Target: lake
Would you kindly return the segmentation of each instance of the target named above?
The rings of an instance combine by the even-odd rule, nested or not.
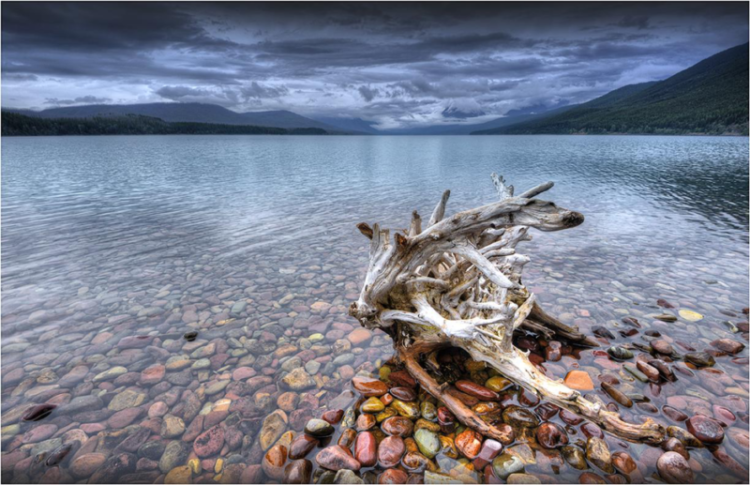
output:
[[[556,187],[539,197],[586,215],[584,225],[558,233],[538,233],[522,249],[531,258],[523,279],[549,312],[587,332],[602,325],[612,332],[611,344],[648,343],[660,334],[678,353],[710,349],[713,340],[725,338],[746,343],[748,295],[748,139],[724,137],[587,136],[306,137],[302,136],[105,136],[2,138],[2,481],[95,481],[152,482],[194,459],[193,481],[247,480],[280,481],[257,470],[265,452],[257,439],[279,430],[262,421],[271,413],[298,435],[308,419],[326,410],[356,404],[350,381],[355,374],[376,375],[392,354],[391,340],[381,333],[350,338],[359,324],[345,313],[356,298],[367,266],[368,241],[354,228],[362,220],[394,228],[408,227],[412,209],[428,218],[444,189],[451,189],[448,214],[497,200],[489,174],[498,172],[520,192],[549,179]],[[597,376],[615,376],[622,391],[639,397],[635,406],[619,410],[627,420],[651,418],[665,425],[685,426],[679,415],[707,414],[727,424],[720,449],[690,448],[690,462],[698,482],[747,482],[748,372],[747,349],[735,355],[716,354],[714,367],[699,369],[677,358],[677,382],[641,383],[594,349],[567,351],[560,362],[544,362],[548,375],[563,378],[570,368],[586,370],[597,383],[597,394],[607,404],[613,401],[598,385]],[[582,471],[571,466],[554,450],[539,450],[519,440],[512,448],[536,451],[525,470],[547,481],[578,482]],[[628,453],[638,465],[632,481],[653,481],[660,449],[607,436],[610,450]],[[217,449],[198,461],[192,444],[200,433],[219,423],[227,431]],[[444,472],[478,482],[488,476],[443,453],[432,461]],[[59,406],[39,422],[20,419],[31,406],[46,402]],[[310,384],[290,392],[282,377],[302,366]],[[700,313],[701,320],[660,321],[653,315],[682,310]],[[553,419],[567,430],[572,445],[586,448],[582,427]],[[633,334],[624,317],[636,318],[642,326]],[[43,462],[27,459],[41,453],[62,459]],[[363,468],[360,474],[371,483],[378,469]],[[189,331],[199,332],[194,342],[182,338]],[[674,309],[659,307],[656,300],[668,301]],[[316,468],[314,479],[331,478]]]

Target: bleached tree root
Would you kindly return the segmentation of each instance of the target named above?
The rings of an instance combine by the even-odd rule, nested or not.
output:
[[[409,373],[432,395],[446,404],[461,422],[487,436],[503,438],[501,431],[486,423],[460,401],[445,391],[419,364],[419,354],[449,345],[463,348],[475,360],[484,362],[506,377],[550,402],[593,421],[609,432],[628,440],[658,443],[664,439],[664,429],[649,419],[643,424],[626,423],[618,414],[607,411],[600,402],[592,402],[560,382],[548,378],[530,362],[526,354],[512,345],[513,332],[521,328],[547,337],[558,336],[578,345],[597,346],[595,341],[544,312],[533,294],[523,286],[521,274],[529,258],[516,252],[517,243],[531,239],[527,231],[532,227],[544,231],[554,231],[574,227],[583,222],[582,215],[533,198],[552,187],[551,181],[513,197],[514,188],[506,185],[502,177],[493,174],[493,180],[501,201],[443,218],[450,191],[444,193],[424,230],[419,214],[415,211],[409,228],[402,233],[396,232],[391,240],[389,231],[363,223],[358,225],[360,232],[371,240],[369,267],[359,299],[351,304],[349,312],[365,327],[385,329],[393,338],[395,346]]]

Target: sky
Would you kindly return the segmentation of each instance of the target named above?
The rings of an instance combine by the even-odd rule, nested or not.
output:
[[[382,129],[408,128],[446,123],[479,123],[517,112],[532,112],[590,100],[624,85],[663,79],[717,52],[748,41],[748,3],[697,2],[647,3],[500,3],[270,3],[230,2],[224,3],[4,2],[2,6],[2,106],[35,109],[86,104],[122,104],[160,102],[201,102],[217,104],[239,112],[285,109],[307,116],[358,117],[372,122]]]

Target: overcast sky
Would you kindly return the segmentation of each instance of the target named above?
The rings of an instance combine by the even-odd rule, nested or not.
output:
[[[2,6],[2,102],[5,107],[41,109],[48,107],[98,103],[209,102],[238,111],[286,109],[305,115],[361,117],[388,128],[455,122],[481,122],[501,116],[513,109],[535,109],[585,101],[627,84],[663,79],[715,53],[748,41],[748,3],[457,3],[327,3],[72,3],[5,2]]]

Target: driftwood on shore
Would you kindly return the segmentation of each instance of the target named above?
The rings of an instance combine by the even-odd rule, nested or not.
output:
[[[427,391],[446,405],[461,422],[486,436],[503,440],[502,431],[484,421],[467,406],[447,392],[447,385],[438,383],[419,362],[420,357],[450,346],[462,348],[476,361],[482,361],[506,377],[550,402],[593,421],[605,430],[625,439],[657,443],[664,439],[664,429],[648,418],[642,425],[625,422],[618,414],[608,411],[601,402],[594,402],[560,381],[551,379],[531,363],[526,353],[513,345],[513,332],[522,329],[549,338],[555,336],[579,345],[596,346],[595,342],[574,328],[564,324],[543,311],[533,294],[522,283],[522,271],[530,258],[517,252],[517,244],[530,239],[529,230],[554,231],[576,227],[584,221],[583,215],[534,198],[552,187],[552,182],[547,182],[517,195],[502,177],[492,174],[499,201],[444,217],[450,192],[446,190],[425,225],[417,211],[413,212],[410,227],[391,236],[389,230],[363,223],[358,224],[359,231],[371,240],[369,266],[359,299],[351,304],[349,311],[364,327],[384,329],[392,338],[398,355],[408,371]]]

